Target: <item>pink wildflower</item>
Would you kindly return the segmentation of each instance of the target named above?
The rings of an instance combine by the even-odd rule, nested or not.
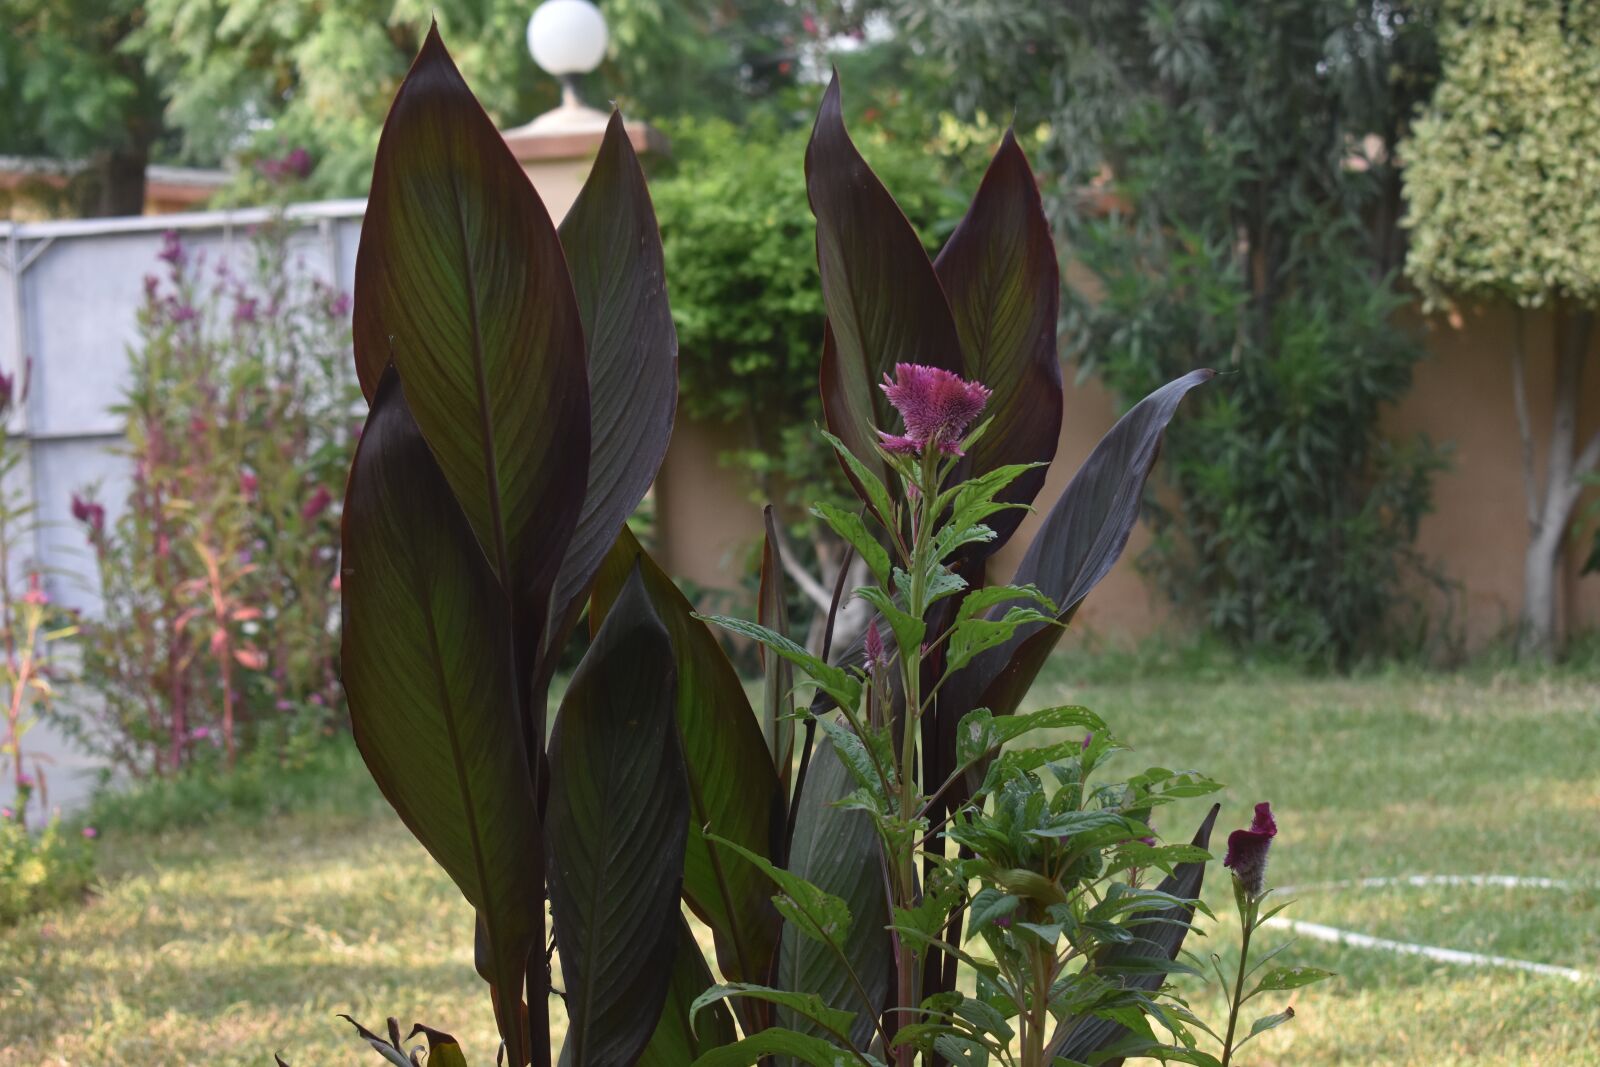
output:
[[[992,392],[980,383],[969,381],[949,371],[919,364],[898,363],[895,368],[895,380],[885,376],[881,387],[905,422],[905,435],[892,435],[879,430],[882,446],[889,452],[917,455],[935,447],[948,455],[961,455],[961,437],[981,412]]]
[[[301,510],[301,518],[308,522],[313,521],[326,510],[332,499],[331,494],[325,486],[318,486],[314,493],[306,500]]]
[[[327,313],[330,318],[340,318],[349,313],[352,306],[352,299],[349,293],[341,291],[333,295],[327,303]]]
[[[87,839],[94,839],[98,837],[98,830],[92,826],[84,826],[81,831],[82,836]]]
[[[233,313],[233,322],[238,323],[254,323],[257,319],[257,300],[252,298],[242,298],[237,301]]]
[[[241,471],[239,478],[240,488],[243,495],[248,498],[254,498],[258,484],[258,478],[253,472],[247,471]]]
[[[22,599],[24,603],[36,606],[43,606],[50,603],[50,598],[48,594],[43,588],[39,574],[36,572],[29,575],[29,587]]]
[[[99,535],[103,530],[105,518],[104,508],[99,504],[73,494],[71,501],[71,514],[74,519],[88,526],[91,537]]]
[[[185,260],[185,254],[177,231],[170,229],[163,233],[163,244],[157,258],[174,266],[180,265]]]
[[[36,785],[34,778],[26,773],[22,773],[17,776],[15,782],[16,786],[20,789],[32,789]]]
[[[0,807],[0,818],[10,820],[15,818],[15,813],[10,807]]]
[[[1254,818],[1249,828],[1233,831],[1229,836],[1224,866],[1231,868],[1249,896],[1259,896],[1265,887],[1265,875],[1270,844],[1278,831],[1268,802],[1263,802],[1256,805]]]

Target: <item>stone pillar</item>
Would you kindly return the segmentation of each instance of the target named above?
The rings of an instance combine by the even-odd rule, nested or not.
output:
[[[559,223],[577,196],[601,144],[610,117],[605,113],[570,100],[559,107],[522,126],[502,132],[506,142],[525,170],[553,219]],[[667,148],[666,138],[650,125],[629,123],[625,127],[636,152],[642,157],[652,153],[665,155]]]

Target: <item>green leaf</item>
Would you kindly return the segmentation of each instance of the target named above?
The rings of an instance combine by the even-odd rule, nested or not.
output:
[[[977,655],[1010,639],[1017,629],[1025,625],[1040,623],[1054,625],[1056,619],[1034,609],[1022,607],[1011,607],[999,619],[971,618],[960,620],[952,627],[947,645],[946,670],[957,671],[964,667]]]
[[[1249,1032],[1244,1039],[1240,1041],[1240,1045],[1260,1034],[1275,1028],[1291,1020],[1296,1016],[1293,1007],[1288,1007],[1282,1012],[1257,1018],[1253,1023]]]
[[[839,952],[821,945],[792,924],[784,926],[775,986],[819,994],[831,1007],[860,1011],[852,1037],[857,1047],[866,1048],[874,1031],[875,1018],[887,1002],[893,974],[893,945],[886,929],[889,919],[880,866],[880,837],[870,815],[834,806],[851,792],[854,783],[831,743],[819,738],[800,796],[788,861],[791,874],[844,903],[853,919]],[[802,1021],[780,1010],[779,1024],[814,1032]]]
[[[1056,340],[1061,283],[1054,245],[1033,170],[1011,131],[1007,131],[967,212],[933,264],[949,302],[960,339],[967,376],[984,383],[992,392],[984,412],[995,424],[969,448],[966,466],[980,473],[1015,464],[1038,464],[1013,481],[998,499],[1008,503],[1029,504],[1044,485],[1045,465],[1055,456],[1063,409],[1063,386]],[[997,537],[980,552],[984,557],[1006,544],[1024,514],[1011,509],[992,520]]]
[[[1143,915],[1129,922],[1128,929],[1138,937],[1130,942],[1106,946],[1091,961],[1092,967],[1113,973],[1147,959],[1177,959],[1194,916],[1194,905],[1179,905],[1165,911]],[[1048,1054],[1086,1062],[1096,1053],[1114,1046],[1130,1034],[1120,1022],[1095,1016],[1081,1021],[1069,1030],[1065,1025],[1058,1026],[1047,1047]],[[1206,861],[1181,864],[1155,888],[1158,892],[1186,900],[1198,900],[1203,886]],[[1117,979],[1124,988],[1147,991],[1158,989],[1165,978],[1161,972],[1119,974]],[[1213,805],[1190,843],[1197,849],[1206,849],[1221,805]]]
[[[779,919],[771,904],[767,879],[726,847],[707,840],[708,832],[764,856],[778,855],[783,800],[768,751],[742,683],[712,631],[694,617],[691,605],[661,568],[643,550],[625,527],[597,576],[590,614],[591,627],[601,626],[626,579],[637,565],[655,612],[671,638],[677,673],[677,740],[683,753],[691,806],[690,828],[685,846],[682,894],[693,912],[712,929],[720,970],[732,981],[764,980],[777,950]]]
[[[968,938],[976,936],[998,919],[1014,913],[1021,901],[1018,896],[1000,891],[991,887],[984,887],[973,899],[969,909]]]
[[[693,1014],[705,1007],[731,997],[748,997],[783,1006],[809,1019],[842,1038],[848,1033],[854,1022],[856,1013],[846,1010],[830,1008],[816,994],[778,990],[766,986],[743,983],[731,983],[711,987],[697,997],[692,1007]]]
[[[818,430],[820,434],[833,448],[859,491],[865,494],[865,501],[886,526],[892,525],[895,509],[890,495],[884,484],[881,465],[877,470],[869,469],[850,449],[842,440],[825,430]]]
[[[712,1049],[731,1044],[738,1039],[733,1017],[724,1004],[709,1005],[702,1011],[697,1005],[697,997],[714,983],[709,967],[686,920],[680,912],[678,919],[678,947],[667,997],[654,1031],[635,1067],[680,1067]]]
[[[898,787],[891,741],[886,728],[876,737],[864,738],[848,727],[825,716],[818,716],[816,721],[848,768],[859,786],[869,791],[875,802],[870,810],[886,815],[887,793]]]
[[[903,661],[907,661],[919,655],[926,631],[925,622],[901,609],[884,590],[874,587],[865,587],[857,591],[856,595],[871,604],[888,624],[895,637],[897,646]]]
[[[496,574],[516,599],[517,614],[543,624],[545,602],[583,506],[590,449],[590,406],[583,326],[561,246],[547,212],[500,133],[473,97],[433,27],[394,101],[379,141],[355,269],[354,341],[358,376],[367,399],[374,399],[385,366],[392,362],[404,382],[410,410]]]
[[[726,1047],[714,1050],[695,1060],[691,1067],[751,1067],[772,1056],[789,1057],[811,1067],[882,1067],[881,1062],[870,1055],[843,1050],[820,1037],[780,1028],[771,1028]]]
[[[550,797],[546,820],[549,890],[569,1016],[573,1067],[634,1062],[649,1042],[666,999],[679,943],[678,914],[690,804],[675,722],[677,677],[673,647],[635,568],[568,686],[550,741]]]
[[[825,692],[841,706],[853,709],[859,705],[861,694],[861,681],[842,668],[830,665],[811,655],[789,637],[745,620],[723,616],[705,616],[697,614],[693,617],[708,622],[760,643],[802,669]]]
[[[1334,972],[1306,966],[1294,966],[1292,967],[1276,967],[1266,973],[1245,999],[1249,999],[1263,992],[1290,990],[1302,987],[1335,977]]]
[[[790,925],[808,937],[822,944],[842,949],[852,923],[850,911],[844,901],[803,878],[776,866],[763,857],[732,843],[713,838],[719,843],[731,848],[768,877],[780,891],[774,902]]]
[[[677,339],[667,298],[662,246],[645,178],[619,112],[613,112],[587,180],[558,228],[587,344],[590,417],[588,476],[581,514],[562,563],[552,598],[553,635],[546,643],[554,650],[565,641],[607,551],[655,477],[671,435],[677,403]]]
[[[890,580],[890,560],[887,552],[868,529],[860,515],[827,503],[820,503],[811,508],[812,514],[820,518],[844,540],[854,547],[880,585],[887,585]]]
[[[976,709],[962,718],[957,735],[957,759],[960,766],[976,763],[983,757],[1013,740],[1035,730],[1081,727],[1091,732],[1103,732],[1106,728],[1105,723],[1089,709],[1077,706],[1059,706],[1021,715],[1007,716],[997,719],[986,709]]]
[[[821,101],[805,160],[808,197],[817,222],[817,260],[828,320],[824,338],[820,382],[826,425],[867,468],[878,473],[884,466],[877,452],[878,430],[899,432],[901,422],[878,385],[897,362],[919,363],[965,374],[960,336],[935,272],[913,228],[851,141],[843,121],[838,80],[835,75]],[[845,471],[856,481],[850,464]]]
[[[520,1019],[526,958],[535,945],[543,896],[542,847],[515,680],[509,604],[409,412],[399,379],[391,369],[379,384],[352,468],[346,495],[343,528],[341,664],[355,741],[379,788],[407,826],[477,910],[485,925],[488,965],[503,1021]],[[520,1026],[503,1036],[514,1055],[525,1045]]]

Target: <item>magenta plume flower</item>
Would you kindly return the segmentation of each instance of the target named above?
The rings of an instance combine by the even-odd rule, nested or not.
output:
[[[1254,817],[1249,828],[1232,831],[1229,837],[1224,865],[1232,870],[1249,896],[1258,897],[1264,890],[1268,856],[1271,843],[1278,830],[1268,801],[1256,804]]]
[[[887,665],[887,655],[881,632],[877,624],[877,620],[874,618],[869,621],[865,636],[866,670],[873,675]]]
[[[885,375],[881,388],[905,422],[905,435],[893,435],[879,430],[882,445],[888,452],[918,455],[935,448],[949,455],[961,455],[961,437],[983,409],[992,392],[980,383],[969,381],[949,371],[920,364],[898,363],[895,367],[895,379]]]

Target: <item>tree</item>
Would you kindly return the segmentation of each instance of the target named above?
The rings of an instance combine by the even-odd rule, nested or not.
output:
[[[47,156],[86,163],[70,180],[68,193],[76,213],[89,216],[139,214],[143,211],[146,164],[164,136],[161,94],[138,54],[128,47],[141,17],[138,0],[0,0],[0,79],[0,154]]]
[[[243,147],[276,154],[289,145],[308,148],[317,162],[312,185],[325,196],[363,194],[382,118],[422,39],[430,14],[454,44],[456,59],[501,128],[523,122],[556,104],[557,83],[535,68],[523,43],[531,5],[522,0],[420,4],[355,0],[333,5],[311,0],[147,0],[147,20],[137,42],[171,91],[168,119],[183,132],[185,153],[197,159],[217,160]],[[781,4],[764,0],[736,24],[723,6],[703,0],[608,0],[602,5],[612,34],[611,56],[596,77],[595,101],[617,100],[633,118],[654,118],[702,108],[717,113],[736,113],[738,101],[771,88],[767,60],[782,47]]]
[[[501,127],[523,122],[556,103],[558,86],[534,67],[522,40],[531,6],[523,0],[410,2],[287,0],[0,0],[0,22],[10,30],[0,44],[0,152],[89,162],[79,182],[78,211],[90,214],[136,214],[142,211],[145,167],[152,159],[212,166],[241,160],[240,180],[228,195],[252,200],[260,191],[250,179],[251,163],[301,147],[314,166],[305,188],[310,195],[363,195],[382,119],[432,16],[457,44],[457,58]],[[750,103],[792,84],[799,70],[792,51],[801,33],[800,14],[779,0],[732,5],[706,0],[604,0],[612,41],[611,55],[595,77],[594,101],[616,100],[632,118],[657,119],[690,112],[737,118]]]
[[[1386,0],[1183,0],[1169,3],[1081,0],[1048,6],[1008,0],[985,4],[901,3],[898,23],[946,62],[946,75],[968,108],[1050,126],[1038,162],[1058,229],[1096,282],[1069,301],[1064,332],[1074,357],[1128,400],[1195,365],[1231,372],[1177,418],[1171,429],[1168,508],[1152,510],[1158,540],[1145,558],[1166,590],[1229,640],[1335,665],[1392,647],[1386,627],[1410,603],[1420,559],[1412,546],[1439,457],[1423,441],[1391,442],[1379,432],[1379,411],[1406,391],[1422,345],[1392,320],[1403,299],[1394,279],[1402,257],[1399,182],[1391,150],[1432,79],[1432,34],[1427,5]]]
[[[1511,350],[1512,391],[1521,439],[1529,542],[1525,557],[1519,649],[1530,656],[1549,657],[1557,644],[1556,585],[1571,523],[1586,476],[1600,467],[1600,430],[1580,446],[1578,415],[1600,289],[1600,116],[1600,8],[1551,0],[1451,0],[1441,21],[1442,81],[1403,149],[1411,248],[1405,268],[1435,307],[1453,298],[1511,300],[1519,310],[1518,340]],[[1549,307],[1556,320],[1553,419],[1546,440],[1538,442],[1528,412],[1527,362],[1519,325],[1527,309]]]

